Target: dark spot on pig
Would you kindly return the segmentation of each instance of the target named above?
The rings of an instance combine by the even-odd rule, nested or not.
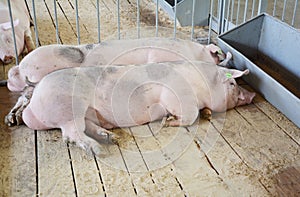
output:
[[[117,70],[117,68],[113,67],[105,67],[104,71],[107,73],[115,73]]]
[[[84,47],[88,50],[90,50],[94,48],[94,45],[92,44],[88,44]]]
[[[58,52],[59,56],[61,56],[67,59],[68,61],[76,63],[82,63],[84,60],[85,56],[84,54],[79,48],[67,46],[68,47],[62,47],[57,50],[59,50]]]
[[[172,70],[170,67],[161,65],[162,64],[151,64],[153,65],[146,66],[146,71],[149,77],[149,79],[153,79],[154,80],[165,78],[169,75]]]

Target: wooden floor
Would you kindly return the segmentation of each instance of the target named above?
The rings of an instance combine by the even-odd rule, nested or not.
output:
[[[231,110],[224,114],[214,114],[212,121],[198,120],[193,126],[186,128],[161,128],[158,122],[131,128],[113,130],[123,137],[119,145],[103,145],[103,155],[98,158],[88,154],[74,145],[63,143],[60,130],[40,131],[33,131],[24,126],[10,128],[4,125],[4,117],[17,99],[18,94],[9,92],[6,87],[0,87],[0,196],[134,196],[300,196],[300,129],[296,126],[258,94],[252,104]],[[77,38],[74,5],[73,1],[58,1],[58,11],[60,35],[59,40],[65,44],[77,44]],[[53,1],[36,1],[39,36],[39,41],[41,45],[56,43],[53,10]],[[90,43],[97,42],[96,15],[95,1],[79,1],[79,7],[81,43]],[[101,39],[116,38],[116,25],[115,0],[100,1],[101,13]],[[136,34],[135,21],[135,1],[121,1],[121,29],[131,29],[131,31],[122,33],[122,37],[129,37]],[[141,26],[153,25],[155,13],[153,9],[155,5],[150,1],[141,1],[143,13]],[[161,16],[160,25],[172,28],[172,22],[160,11]],[[153,32],[153,28],[141,31],[144,37]],[[10,66],[2,66],[1,74],[5,77],[7,71]],[[170,30],[161,30],[161,34],[165,36]],[[249,88],[245,83],[244,87]]]

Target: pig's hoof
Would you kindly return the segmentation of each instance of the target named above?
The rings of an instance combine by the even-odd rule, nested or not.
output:
[[[99,130],[97,133],[99,137],[96,138],[98,138],[97,141],[101,142],[99,143],[115,144],[117,145],[120,138],[115,134],[109,131],[106,130],[102,131],[104,130]]]
[[[15,118],[14,114],[10,113],[6,116],[5,117],[5,124],[9,126],[10,127],[11,127],[17,124]]]
[[[212,118],[212,111],[208,108],[203,108],[205,109],[201,110],[201,114],[200,112],[201,116],[201,118],[206,119],[204,120],[209,120],[209,122]]]

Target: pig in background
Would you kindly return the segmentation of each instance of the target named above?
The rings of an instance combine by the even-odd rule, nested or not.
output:
[[[28,128],[39,130],[61,128],[64,140],[74,142],[80,147],[97,155],[101,154],[101,145],[97,142],[109,139],[113,142],[118,141],[118,137],[106,129],[121,127],[129,127],[142,124],[161,119],[169,115],[175,118],[167,122],[167,126],[189,126],[197,119],[199,111],[205,107],[217,112],[222,112],[240,105],[249,104],[256,95],[238,86],[235,79],[249,73],[249,70],[241,71],[219,67],[213,63],[201,62],[182,61],[178,62],[153,63],[138,65],[90,67],[72,68],[55,71],[44,77],[35,88],[30,102],[23,112],[23,119]]]
[[[213,44],[207,45],[202,45],[191,41],[165,38],[144,38],[146,39],[126,40],[119,40],[103,42],[99,44],[91,45],[67,46],[69,45],[51,45],[40,47],[35,50],[24,58],[19,65],[11,68],[8,74],[8,88],[12,91],[20,91],[25,90],[23,94],[18,100],[16,104],[5,118],[5,122],[10,126],[22,124],[22,111],[30,101],[30,96],[32,92],[33,88],[28,86],[29,81],[37,83],[47,74],[59,69],[72,67],[97,66],[102,66],[108,64],[139,64],[155,62],[160,62],[184,60],[199,60],[221,65],[225,66],[231,58],[231,54],[227,54],[226,60],[220,48]]]
[[[19,56],[23,52],[25,45],[28,53],[34,49],[34,44],[32,40],[31,32],[30,27],[30,17],[24,0],[10,0],[12,14],[16,40],[17,50]],[[15,55],[15,51],[13,38],[11,22],[9,13],[9,9],[7,4],[7,0],[0,0],[0,58],[2,62],[6,64],[11,63]]]
[[[84,66],[98,66],[110,64],[139,64],[157,62],[175,61],[182,60],[199,60],[207,62],[211,62],[225,66],[231,57],[231,53],[227,55],[226,59],[220,48],[213,44],[207,45],[203,45],[190,41],[186,40],[163,38],[147,38],[143,39],[123,40],[113,40],[92,45],[80,45],[78,46],[62,45],[57,44],[44,46],[38,48],[24,58],[19,65],[11,68],[8,73],[8,80],[7,85],[10,91],[22,91],[26,85],[26,78],[30,81],[36,83],[40,81],[47,74],[56,70],[64,68]],[[222,63],[221,61],[225,59]]]

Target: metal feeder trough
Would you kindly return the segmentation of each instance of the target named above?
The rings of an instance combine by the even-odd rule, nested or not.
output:
[[[221,49],[225,52],[230,51],[233,55],[233,67],[242,70],[249,68],[250,74],[243,79],[248,83],[266,99],[280,111],[284,114],[300,128],[300,41],[300,31],[271,16],[266,14],[262,14],[249,21],[223,34],[218,37],[218,43]]]

